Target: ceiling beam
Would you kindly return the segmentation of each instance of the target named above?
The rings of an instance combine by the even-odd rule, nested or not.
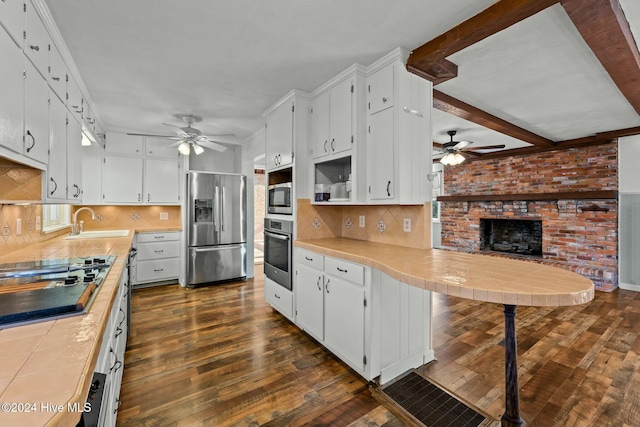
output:
[[[488,113],[464,102],[450,96],[440,91],[433,89],[433,107],[440,110],[501,133],[534,145],[536,147],[554,147],[555,143],[548,139],[542,137]]]
[[[501,0],[459,25],[412,51],[407,61],[406,70],[437,84],[457,76],[457,66],[446,59],[450,55],[472,45],[537,13],[558,2],[558,0]],[[455,66],[455,73],[452,71]]]
[[[561,4],[585,41],[598,59],[616,85],[634,109],[640,114],[640,53],[632,35],[629,25],[617,0],[562,0]]]

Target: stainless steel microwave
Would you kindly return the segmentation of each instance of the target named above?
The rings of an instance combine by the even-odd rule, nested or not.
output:
[[[292,185],[291,181],[286,183],[281,183],[268,186],[267,212],[273,214],[293,214],[293,206],[292,201],[293,197],[292,190]]]

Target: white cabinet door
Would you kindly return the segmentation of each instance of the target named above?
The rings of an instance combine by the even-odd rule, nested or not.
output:
[[[145,191],[145,197],[144,202],[151,203],[179,203],[180,183],[180,177],[179,160],[151,159],[145,159],[145,173],[144,177]]]
[[[329,146],[331,153],[337,153],[351,149],[353,137],[352,123],[353,119],[352,114],[352,105],[353,95],[352,88],[352,81],[348,79],[333,87],[330,93],[329,119],[330,127],[330,131]]]
[[[19,47],[23,47],[23,34],[25,22],[24,4],[24,0],[2,0],[0,3],[0,23]],[[3,55],[2,58],[6,58]]]
[[[84,106],[84,102],[82,94],[77,84],[73,78],[68,74],[67,83],[67,95],[66,99],[67,107],[74,116],[78,121],[82,121],[82,115]]]
[[[180,155],[178,150],[176,146],[172,146],[175,141],[170,139],[163,139],[159,138],[145,137],[145,152],[147,156],[156,157],[168,158],[173,159],[178,159]]]
[[[49,135],[49,158],[47,187],[47,198],[56,200],[67,199],[67,112],[65,107],[59,99],[51,94],[50,98],[49,115],[50,134]]]
[[[386,199],[392,199],[394,194],[394,173],[395,165],[394,158],[395,154],[394,141],[394,109],[386,109],[375,114],[370,115],[369,120],[369,140],[367,154],[368,162],[367,167],[367,171],[369,187],[369,199],[373,200]]]
[[[294,102],[291,100],[282,104],[266,117],[266,167],[268,171],[274,169],[293,163],[293,114]]]
[[[24,154],[43,163],[47,163],[48,158],[49,140],[49,89],[46,81],[35,69],[28,59],[24,59],[25,67],[25,105],[24,128]]]
[[[101,180],[101,174],[103,159],[103,151],[101,147],[95,143],[90,146],[81,147],[82,161],[82,179],[83,195],[82,199],[83,203],[90,205],[96,205],[102,203]]]
[[[143,140],[141,136],[134,136],[118,133],[108,132],[106,136],[105,147],[106,153],[113,153],[131,155],[142,155]]]
[[[367,78],[368,86],[368,106],[369,114],[373,114],[393,106],[394,102],[394,70],[393,66],[387,66],[372,74]]]
[[[324,327],[323,323],[324,315],[324,276],[322,272],[299,263],[296,269],[297,273],[296,278],[296,322],[306,331],[320,341],[324,341]]]
[[[67,157],[68,165],[67,170],[68,198],[74,202],[78,202],[82,201],[82,153],[81,149],[82,133],[82,128],[79,122],[77,122],[73,116],[69,116],[67,128]]]
[[[42,75],[46,79],[48,75],[48,52],[51,41],[48,33],[37,12],[30,1],[26,0],[26,36],[24,44],[24,51],[28,58],[32,61],[36,68]]]
[[[49,84],[58,97],[66,103],[67,75],[67,68],[58,50],[54,44],[51,44],[49,55],[49,69],[48,80]]]
[[[329,136],[329,100],[330,96],[329,92],[325,92],[312,101],[310,120],[311,134],[311,141],[312,157],[317,158],[325,156],[330,153]]]
[[[142,202],[142,172],[143,162],[142,158],[137,158],[106,155],[103,162],[102,184],[103,190],[102,202],[123,203],[138,203]]]
[[[22,139],[24,94],[23,91],[23,71],[24,57],[21,51],[11,39],[5,31],[0,31],[0,57],[2,61],[0,69],[0,144],[19,153],[23,153],[23,143]]]
[[[351,365],[361,370],[364,370],[364,328],[365,312],[364,303],[365,291],[363,286],[354,284],[331,275],[326,275],[325,280],[325,343],[343,359],[347,360]]]

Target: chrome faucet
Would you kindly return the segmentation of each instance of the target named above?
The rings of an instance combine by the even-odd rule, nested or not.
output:
[[[73,223],[71,227],[71,235],[76,235],[83,231],[80,226],[77,222],[77,219],[78,213],[84,210],[87,210],[91,212],[93,221],[94,220],[96,220],[96,216],[94,211],[91,208],[87,207],[83,207],[77,210],[76,210],[73,216]]]

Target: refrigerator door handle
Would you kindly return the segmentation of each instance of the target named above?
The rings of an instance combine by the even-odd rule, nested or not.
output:
[[[217,251],[236,249],[242,248],[242,245],[226,245],[224,246],[211,247],[201,248],[196,248],[194,249],[195,253],[199,253]]]
[[[288,236],[272,233],[268,231],[264,231],[264,235],[265,234],[273,238],[286,241],[290,240],[290,237]]]
[[[219,230],[220,216],[220,199],[219,192],[220,188],[217,186],[215,187],[214,196],[215,210],[213,214],[214,216],[214,231],[218,232]],[[216,217],[217,214],[217,219]]]
[[[221,231],[225,231],[224,228],[224,224],[225,204],[225,187],[222,187],[221,192],[220,214],[220,217]]]

